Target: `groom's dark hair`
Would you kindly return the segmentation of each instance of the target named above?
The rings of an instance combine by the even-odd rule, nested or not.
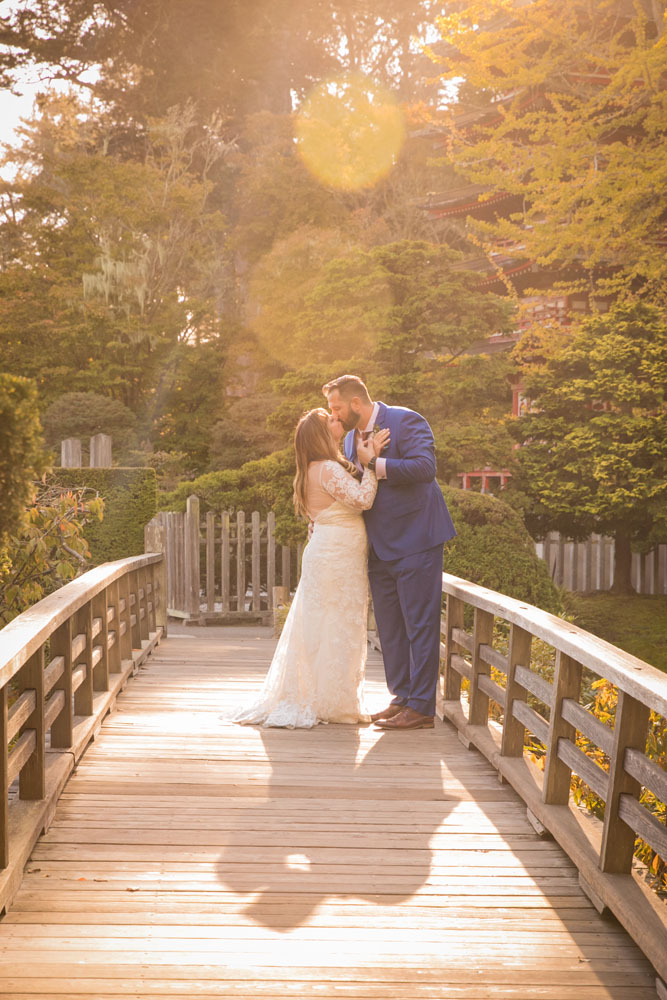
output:
[[[365,384],[358,376],[352,375],[343,375],[325,384],[322,388],[323,395],[327,396],[332,392],[337,389],[343,399],[349,400],[355,397],[359,397],[364,403],[371,403],[371,397]]]

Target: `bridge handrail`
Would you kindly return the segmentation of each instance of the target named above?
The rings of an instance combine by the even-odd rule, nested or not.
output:
[[[597,908],[613,912],[645,953],[663,980],[667,980],[667,912],[633,862],[635,839],[640,836],[662,859],[667,858],[667,828],[639,802],[643,787],[651,791],[659,802],[667,802],[667,773],[645,754],[651,711],[667,718],[667,676],[652,666],[572,624],[525,603],[445,573],[441,581],[447,605],[443,626],[444,693],[443,716],[456,726],[465,745],[479,749],[526,803],[530,820],[540,833],[553,836],[577,866],[581,885]],[[600,722],[580,701],[583,667],[617,687],[617,704],[613,728]],[[571,802],[570,787],[573,772],[606,804],[603,824],[589,816]],[[556,650],[553,681],[531,668],[531,646],[535,637]],[[524,752],[527,732],[544,746],[543,770]],[[508,651],[494,647],[494,624],[498,618],[510,625]],[[588,755],[576,737],[578,733],[602,752],[606,768]],[[465,605],[475,612],[472,632],[465,629]],[[492,702],[500,708],[501,723],[488,716]],[[468,698],[462,697],[462,679],[469,682]]]
[[[597,637],[577,626],[536,607],[443,572],[443,592],[515,624],[577,660],[584,666],[613,683],[659,714],[667,717],[667,675],[644,661]]]
[[[0,631],[0,910],[8,905],[19,887],[23,868],[41,831],[49,825],[58,797],[75,764],[113,706],[117,694],[166,632],[166,586],[163,554],[150,553],[103,564],[66,585],[22,613]],[[8,795],[16,778],[19,796]]]
[[[91,599],[129,572],[158,564],[162,558],[161,554],[149,553],[102,564],[77,578],[41,600],[16,617],[0,631],[0,687],[10,681],[24,664],[64,621],[69,618]]]

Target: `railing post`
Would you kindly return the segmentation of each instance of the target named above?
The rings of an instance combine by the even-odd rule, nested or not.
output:
[[[530,662],[532,635],[528,632],[512,623],[510,633],[506,698],[501,747],[501,755],[511,757],[522,757],[525,739],[525,727],[520,721],[514,718],[512,710],[514,701],[525,701],[527,697],[527,691],[515,681],[516,666],[520,665],[530,669]]]
[[[475,608],[474,617],[472,662],[469,719],[470,725],[486,725],[488,721],[488,715],[489,697],[479,687],[478,679],[480,674],[490,674],[490,666],[482,660],[480,653],[480,644],[491,645],[493,638],[494,615],[479,608]]]
[[[618,815],[619,799],[622,794],[627,794],[638,800],[641,792],[641,784],[624,770],[625,751],[630,748],[645,753],[647,732],[650,712],[649,708],[619,689],[615,719],[613,751],[610,760],[608,793],[606,802],[600,858],[600,867],[603,872],[626,873],[631,870],[636,833],[622,821]]]
[[[210,511],[206,513],[206,599],[207,609],[210,613],[215,611],[215,526],[216,516],[214,512]]]
[[[101,658],[95,666],[93,672],[93,688],[97,691],[109,691],[109,672],[108,639],[109,631],[107,613],[108,606],[107,601],[107,593],[106,588],[93,598],[92,605],[92,618],[101,618],[101,629],[96,639],[101,649]]]
[[[201,564],[200,541],[200,508],[199,499],[196,495],[188,496],[185,520],[185,580],[186,594],[185,609],[191,619],[198,618],[200,614],[200,580]]]
[[[276,574],[276,558],[275,535],[275,512],[269,511],[267,518],[267,587],[268,609],[273,610],[273,591],[275,586]]]
[[[27,731],[33,730],[35,734],[35,746],[32,753],[21,769],[19,777],[19,794],[21,799],[36,800],[44,798],[45,794],[45,725],[44,710],[45,706],[44,691],[44,645],[28,659],[20,673],[20,694],[29,689],[35,690],[35,709],[21,727],[18,735],[22,735]]]
[[[543,799],[545,803],[562,805],[566,805],[569,800],[571,768],[558,757],[558,743],[561,738],[567,738],[574,742],[576,737],[576,729],[562,718],[562,704],[565,699],[572,699],[578,701],[580,692],[582,668],[579,663],[560,651],[557,651],[552,701],[547,741]]]
[[[228,511],[222,511],[222,520],[221,571],[221,590],[222,612],[229,613],[230,609],[230,516]]]
[[[130,623],[131,643],[132,650],[142,650],[140,623],[140,615],[139,582],[137,570],[134,570],[127,575],[129,589]]]
[[[137,615],[140,638],[140,648],[142,648],[144,640],[148,640],[150,631],[149,624],[148,599],[148,573],[146,568],[141,568],[137,570],[136,578],[137,580]]]
[[[9,811],[8,795],[9,791],[8,772],[8,687],[6,683],[0,690],[0,825],[0,868],[6,868],[9,862],[9,833],[8,829]]]
[[[155,566],[154,585],[155,589],[154,600],[155,627],[161,627],[165,639],[168,633],[168,557],[167,534],[167,518],[166,514],[159,514],[159,541],[162,560]]]
[[[187,614],[188,602],[188,578],[185,571],[188,565],[187,546],[187,514],[183,512],[174,515],[175,521],[175,530],[177,543],[176,550],[176,587],[177,599],[176,608]]]
[[[150,602],[152,606],[149,616],[149,633],[158,627],[162,628],[163,636],[167,636],[167,611],[169,596],[168,561],[172,555],[168,541],[168,534],[169,514],[161,512],[146,525],[144,533],[144,548],[146,553],[161,554],[161,561],[147,568],[147,578],[150,582],[151,588]]]
[[[108,661],[109,673],[116,673],[121,671],[121,661],[122,657],[121,648],[120,625],[119,596],[119,588],[118,581],[113,581],[107,590],[107,603],[108,607],[113,607],[114,611],[114,616],[112,620],[112,626],[110,630],[115,633],[115,640],[110,649],[109,648]]]
[[[283,587],[286,587],[289,594],[291,591],[291,583],[290,579],[291,571],[291,552],[289,547],[282,545],[282,570],[281,583]]]
[[[155,574],[155,569],[154,565],[150,565],[144,568],[144,583],[146,598],[146,618],[149,637],[151,633],[155,631],[155,595],[156,591]]]
[[[176,580],[177,548],[178,544],[175,520],[175,515],[169,512],[166,517],[166,548],[167,570],[167,593],[165,597],[166,607],[174,610],[178,609],[176,589]]]
[[[452,633],[455,628],[463,628],[464,622],[464,603],[448,594],[446,601],[446,633],[444,679],[444,701],[455,700],[460,702],[461,688],[461,675],[451,667],[451,657],[455,651]]]
[[[75,714],[81,716],[89,716],[93,714],[93,701],[94,695],[92,658],[93,654],[92,625],[92,605],[90,601],[81,608],[75,617],[75,634],[82,634],[86,637],[84,649],[74,664],[75,668],[82,662],[85,669],[85,675],[83,681],[77,689],[74,696],[75,706]]]
[[[118,594],[119,598],[117,615],[118,625],[118,636],[120,644],[121,656],[121,660],[132,659],[132,640],[131,617],[130,588],[130,583],[129,574],[125,573],[118,581]]]
[[[237,511],[237,518],[237,612],[245,611],[246,578],[245,575],[245,513],[242,511]]]
[[[63,673],[54,686],[54,694],[62,689],[64,696],[64,704],[62,710],[53,722],[51,728],[51,747],[56,748],[66,748],[71,746],[73,737],[72,674],[72,619],[68,618],[53,634],[50,641],[51,658],[62,655],[64,663]]]
[[[251,558],[252,576],[252,608],[253,612],[259,612],[261,608],[260,579],[260,554],[261,550],[260,521],[260,512],[254,511],[251,518],[252,528],[252,554]]]

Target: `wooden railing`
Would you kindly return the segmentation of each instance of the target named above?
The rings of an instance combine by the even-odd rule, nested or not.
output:
[[[661,803],[667,802],[667,774],[645,754],[651,710],[667,720],[667,677],[653,667],[577,627],[536,608],[444,573],[443,588],[447,607],[443,627],[444,691],[443,716],[457,726],[464,745],[478,748],[525,801],[530,818],[538,832],[552,835],[578,867],[581,885],[600,912],[608,909],[618,918],[650,960],[663,981],[667,981],[667,908],[647,885],[633,858],[636,837],[642,838],[662,859],[667,858],[667,828],[639,802],[642,787],[650,790]],[[581,702],[583,668],[615,685],[618,698],[613,729],[599,721]],[[605,804],[604,824],[594,820],[571,802],[570,783],[574,771]],[[552,681],[531,668],[531,646],[536,638],[556,652]],[[609,769],[602,767],[575,744],[578,732],[604,753]],[[524,753],[527,732],[544,747],[543,770]],[[494,639],[496,621],[509,625],[508,645],[502,650]],[[472,609],[472,631],[465,629],[466,608]],[[496,705],[497,724],[488,716],[491,703]],[[467,696],[462,696],[462,678],[469,682]]]
[[[161,554],[149,554],[102,565],[59,589],[11,621],[0,633],[0,848],[0,910],[6,909],[18,889],[25,863],[40,833],[48,827],[63,786],[89,741],[94,738],[119,692],[166,632],[164,564]]]
[[[271,621],[276,587],[281,587],[281,600],[287,599],[298,579],[303,546],[291,547],[277,544],[275,537],[275,514],[271,511],[263,521],[258,512],[207,512],[203,520],[200,516],[200,500],[194,495],[188,498],[186,510],[182,512],[160,512],[146,527],[147,548],[165,553],[167,568],[167,608],[170,616],[194,622],[223,624],[230,621]]]

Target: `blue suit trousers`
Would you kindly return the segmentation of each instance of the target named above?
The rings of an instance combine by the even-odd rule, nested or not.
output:
[[[436,688],[439,674],[443,544],[439,544],[429,549],[393,560],[380,560],[371,548],[369,552],[369,577],[374,609],[383,656],[388,687],[393,697],[392,704],[406,705],[424,715],[433,716],[435,712]]]

